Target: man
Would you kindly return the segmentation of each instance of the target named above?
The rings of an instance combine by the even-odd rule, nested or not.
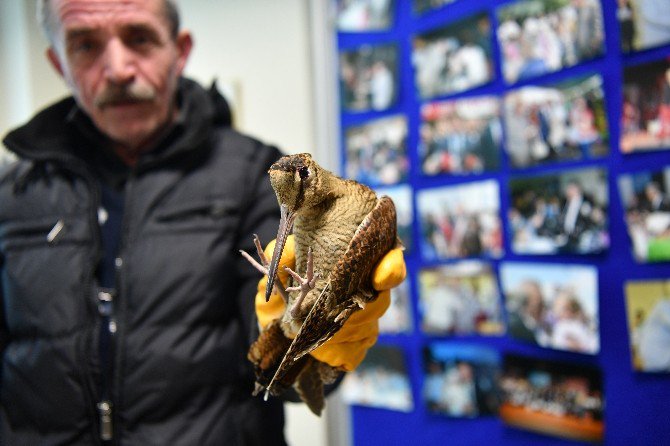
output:
[[[259,276],[237,250],[253,251],[253,232],[268,242],[278,227],[278,205],[265,173],[281,152],[231,129],[228,105],[214,88],[208,91],[181,76],[193,44],[189,33],[180,29],[178,12],[170,0],[41,0],[42,25],[50,41],[48,59],[65,80],[74,95],[38,113],[28,124],[8,134],[3,143],[20,158],[0,171],[0,389],[0,443],[10,445],[37,444],[207,445],[238,444],[284,444],[282,402],[251,397],[254,378],[245,352],[257,333],[254,302]],[[353,339],[358,357],[377,338],[369,319],[365,334]],[[334,341],[336,354],[322,356],[352,369],[348,351]]]

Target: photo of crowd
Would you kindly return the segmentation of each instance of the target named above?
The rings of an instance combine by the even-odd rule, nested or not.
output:
[[[497,170],[500,164],[502,133],[500,118],[500,100],[492,95],[458,100],[442,101],[425,104],[421,108],[420,140],[418,149],[421,160],[423,173],[428,175],[445,174],[460,174],[479,173]]]
[[[600,442],[604,439],[604,413],[605,403],[603,391],[602,375],[599,369],[581,364],[550,361],[514,355],[505,355],[500,383],[502,398],[499,413],[503,421],[512,426],[544,434],[581,441]]]
[[[398,50],[396,45],[391,44],[378,46],[365,45],[359,48],[340,52],[339,63],[340,95],[343,109],[354,112],[377,110],[385,110],[396,104],[398,93]]]
[[[590,266],[566,264],[510,263],[506,262],[500,266],[500,278],[504,296],[509,336],[515,339],[548,348],[570,351],[587,354],[597,354],[600,348],[599,325],[598,285],[597,268]]]
[[[420,190],[417,194],[417,203],[421,229],[421,255],[426,261],[479,256],[498,258],[503,254],[502,228],[499,215],[500,209],[499,184],[495,179],[477,182]]]
[[[594,75],[589,77],[573,79],[556,85],[538,86],[526,86],[506,94],[504,98],[506,149],[511,165],[516,168],[523,168],[547,163],[601,157],[609,153],[609,136],[601,75]]]
[[[468,260],[438,267],[422,269],[419,274],[419,307],[421,315],[421,330],[428,335],[450,336],[455,335],[501,335],[504,331],[504,327],[500,302],[500,295],[495,274],[490,263],[474,260]]]
[[[498,23],[497,34],[501,54],[503,78],[509,83],[534,77],[569,67],[604,54],[604,28],[600,0],[522,0],[497,8]]]
[[[587,168],[555,174],[513,178],[510,182],[511,199],[508,214],[508,228],[512,241],[512,251],[518,254],[542,254],[547,255],[568,253],[573,254],[592,254],[601,253],[610,247],[608,208],[609,204],[607,174],[606,170],[595,168]]]
[[[424,371],[423,398],[428,411],[450,417],[471,418],[496,414],[499,402],[499,394],[497,384],[500,372],[500,360],[498,352],[490,348],[474,345],[440,342],[434,342],[424,347]]]
[[[670,149],[670,58],[665,58],[651,62],[630,66],[624,68],[623,92],[621,116],[621,131],[620,148],[623,153],[659,149]]]
[[[368,350],[364,360],[355,370],[346,374],[341,387],[342,398],[347,404],[380,408],[405,412],[413,411],[413,401],[411,387],[407,371],[405,354],[402,349],[394,346],[376,344]]]
[[[412,332],[413,328],[410,289],[410,281],[408,277],[398,286],[391,290],[391,302],[389,307],[384,314],[379,320],[379,330],[380,334],[394,335],[399,334],[407,334]]]
[[[394,0],[337,0],[336,4],[337,10],[337,27],[339,32],[356,32],[379,31],[388,29],[391,25]]]
[[[641,372],[670,373],[670,311],[670,281],[666,278],[662,280],[640,281],[633,281],[625,283],[625,289],[628,325],[633,370]]]
[[[670,42],[670,10],[666,0],[616,0],[616,16],[619,26],[621,45],[621,49],[624,53],[656,47]]]
[[[625,214],[625,220],[632,245],[633,256],[639,262],[643,263],[647,262],[670,261],[670,166],[660,171],[646,171],[620,175],[618,179],[619,191]]]
[[[418,15],[423,14],[429,11],[443,7],[445,5],[452,3],[457,0],[413,0],[413,12]]]
[[[386,195],[390,197],[393,201],[396,209],[397,229],[398,236],[404,247],[405,253],[409,253],[413,251],[414,247],[412,232],[413,206],[412,193],[412,188],[408,185],[400,185],[391,187],[375,188],[375,190],[379,196]]]
[[[415,84],[421,99],[427,99],[442,95],[464,91],[487,83],[492,80],[494,74],[491,51],[491,24],[487,14],[481,13],[438,29],[414,37],[413,42],[412,62],[415,72]]]
[[[409,169],[409,163],[407,153],[407,118],[403,115],[395,115],[373,120],[361,125],[348,128],[345,132],[346,160],[345,172],[347,177],[371,186],[396,184],[406,180]]]

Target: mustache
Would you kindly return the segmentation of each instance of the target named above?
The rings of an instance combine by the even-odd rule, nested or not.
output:
[[[94,102],[97,107],[104,108],[108,106],[126,103],[152,101],[156,98],[156,92],[154,88],[148,85],[132,84],[119,86],[113,85],[106,88],[96,97]]]

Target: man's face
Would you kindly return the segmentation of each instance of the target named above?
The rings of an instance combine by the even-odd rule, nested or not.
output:
[[[170,26],[164,12],[162,0],[52,0],[52,8],[60,26],[56,28],[55,47],[48,50],[49,59],[68,84],[79,105],[84,109],[98,128],[113,140],[132,149],[143,148],[174,116],[174,101],[178,78],[182,72],[192,45],[190,34],[182,31],[175,39],[170,33]]]

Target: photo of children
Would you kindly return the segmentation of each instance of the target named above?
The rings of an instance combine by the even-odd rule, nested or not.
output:
[[[622,51],[626,53],[639,50],[647,49],[670,43],[670,8],[665,0],[616,0],[616,16],[619,26],[621,45]]]
[[[600,0],[522,0],[501,6],[497,10],[498,24],[497,35],[501,53],[503,77],[509,83],[538,76],[572,66],[604,54],[604,28]]]
[[[489,262],[474,261],[463,261],[439,267],[422,269],[419,274],[420,295],[419,306],[421,317],[421,328],[424,333],[431,335],[501,335],[504,331],[500,301],[500,295],[495,274]]]
[[[487,83],[492,80],[494,74],[491,57],[491,30],[490,19],[486,13],[481,13],[465,19],[414,37],[413,42],[412,63],[415,70],[415,84],[421,99],[427,99],[442,95],[464,91]]]
[[[343,109],[352,112],[358,112],[374,110],[385,110],[396,104],[398,93],[398,49],[394,44],[376,46],[366,45],[353,50],[341,51],[339,57],[339,67],[340,95]]]
[[[386,30],[390,28],[392,21],[392,15],[394,4],[394,0],[337,0],[336,4],[337,10],[337,29],[341,32],[357,32],[380,31]]]
[[[633,369],[642,372],[651,372],[670,373],[670,315],[670,280],[666,279],[661,280],[639,281],[630,281],[625,284],[625,290],[629,336]]]
[[[513,178],[510,182],[511,199],[508,214],[508,227],[512,240],[512,251],[518,254],[594,254],[603,252],[609,248],[608,192],[607,171],[596,168],[582,169],[565,171],[563,173]]]
[[[405,412],[411,412],[413,408],[413,403],[411,387],[407,371],[405,354],[400,347],[376,344],[369,349],[362,363],[353,371],[346,374],[341,386],[341,393],[343,399],[347,404],[380,408]]]
[[[391,187],[375,188],[375,190],[379,196],[386,195],[390,197],[393,201],[396,209],[397,229],[398,236],[403,245],[406,254],[411,252],[414,248],[412,232],[413,206],[412,193],[412,188],[408,185],[399,185]]]
[[[500,371],[500,360],[498,352],[491,348],[474,345],[442,342],[432,342],[424,348],[424,373],[423,396],[427,411],[451,417],[470,418],[496,414],[499,402],[499,395],[497,387],[497,381]]]
[[[618,179],[619,192],[625,214],[625,220],[632,245],[633,257],[640,263],[670,261],[670,166],[658,171],[646,171],[620,175]]]
[[[603,442],[605,429],[604,414],[605,403],[603,391],[602,375],[599,369],[581,364],[550,361],[514,355],[505,355],[500,383],[502,399],[499,411],[500,416],[505,423],[511,426],[544,434],[578,441]]]
[[[391,301],[390,305],[384,314],[379,320],[379,330],[380,334],[392,335],[401,334],[408,334],[412,332],[413,326],[413,321],[411,305],[410,282],[409,277],[399,285],[391,290]]]
[[[576,78],[559,84],[542,86],[538,85],[526,86],[506,94],[504,99],[506,148],[512,167],[523,168],[542,164],[572,160],[581,160],[604,156],[609,153],[609,137],[601,75]]]
[[[417,203],[421,229],[421,255],[426,261],[465,257],[490,257],[497,258],[503,255],[502,227],[499,215],[500,209],[499,186],[495,179],[477,182],[420,190],[417,194]]]
[[[631,66],[625,67],[621,116],[621,128],[620,149],[622,153],[670,148],[670,58],[666,57],[659,60]]]
[[[346,160],[345,172],[347,177],[371,186],[396,184],[406,180],[409,169],[409,163],[407,155],[407,118],[403,115],[395,115],[369,121],[362,125],[349,127],[345,132]]]
[[[421,106],[420,140],[418,149],[423,172],[428,175],[443,174],[460,174],[479,173],[498,170],[500,162],[502,132],[500,118],[500,101],[495,97],[487,96],[459,100],[434,102]]]
[[[597,268],[590,266],[561,264],[515,263],[506,262],[500,266],[500,276],[507,314],[508,333],[512,338],[544,347],[587,354],[597,354],[600,348]]]

